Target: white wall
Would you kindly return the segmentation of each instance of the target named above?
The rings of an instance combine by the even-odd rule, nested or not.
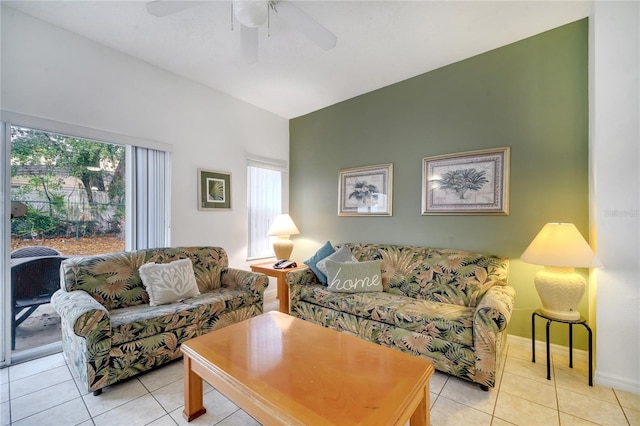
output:
[[[104,46],[3,6],[2,11],[2,89],[0,101],[1,109],[123,135],[123,140],[134,137],[171,145],[172,157],[172,218],[171,245],[212,245],[224,247],[228,252],[231,266],[248,269],[246,259],[247,223],[246,194],[246,156],[254,156],[272,158],[288,163],[289,153],[288,120],[167,72]],[[197,168],[231,172],[232,211],[197,211]]]
[[[597,254],[605,267],[596,271],[596,383],[640,394],[640,172],[640,82],[640,3],[633,1],[595,1],[591,19],[590,109],[591,137],[590,146],[591,168],[591,216]]]

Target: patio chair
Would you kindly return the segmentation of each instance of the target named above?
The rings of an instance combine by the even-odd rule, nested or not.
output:
[[[26,320],[39,306],[50,302],[52,294],[60,288],[60,265],[65,256],[46,256],[42,257],[14,258],[11,261],[12,305],[12,335],[11,348],[15,350],[15,341],[16,327]]]
[[[57,250],[50,247],[44,246],[29,246],[17,249],[11,252],[10,257],[11,259],[32,257],[51,256],[60,256],[62,253]]]

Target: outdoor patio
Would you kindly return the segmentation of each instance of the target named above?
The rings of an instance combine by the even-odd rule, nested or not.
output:
[[[61,340],[61,324],[59,315],[56,313],[51,304],[43,304],[21,324],[16,329],[16,341],[14,353],[34,348],[56,342]]]
[[[46,303],[38,307],[26,320],[16,327],[14,352],[19,352],[56,342],[61,341],[61,326],[60,319],[50,303]],[[66,256],[86,255],[115,252],[124,250],[124,241],[120,235],[97,235],[90,237],[85,237],[76,239],[60,237],[35,240],[12,238],[11,243],[11,250],[14,251],[22,248],[36,246],[46,246],[58,250]]]

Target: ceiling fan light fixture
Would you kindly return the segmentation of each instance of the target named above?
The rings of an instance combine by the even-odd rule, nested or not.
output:
[[[265,23],[268,15],[268,8],[269,4],[268,0],[259,0],[255,1],[243,0],[233,0],[233,12],[235,17],[241,24],[251,28],[256,28]]]

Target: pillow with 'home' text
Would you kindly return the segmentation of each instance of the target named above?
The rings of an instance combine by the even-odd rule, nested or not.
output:
[[[370,292],[379,292],[383,291],[381,271],[381,260],[358,262],[338,262],[331,260],[327,260],[326,264],[328,273],[327,278],[327,283],[329,291],[349,293]]]

